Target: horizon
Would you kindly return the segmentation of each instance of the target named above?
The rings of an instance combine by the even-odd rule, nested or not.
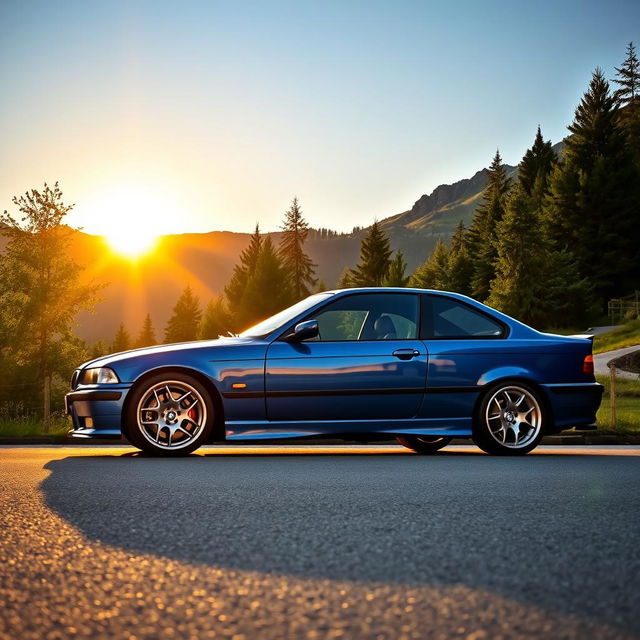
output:
[[[142,1],[135,4],[3,4],[0,20],[11,29],[2,44],[1,76],[12,89],[0,107],[4,143],[0,163],[0,208],[13,210],[10,197],[58,180],[68,202],[77,204],[68,221],[94,235],[105,235],[113,224],[152,226],[157,235],[215,231],[250,233],[258,221],[265,232],[275,232],[293,196],[298,196],[309,225],[346,232],[409,209],[417,199],[441,184],[452,184],[487,166],[497,147],[508,165],[518,163],[540,124],[546,140],[561,141],[594,67],[602,67],[609,79],[623,59],[626,43],[637,38],[640,7],[631,2],[606,3],[590,1],[521,8],[515,15],[503,1],[479,7],[470,2],[451,7],[442,1],[426,8],[419,3],[336,4],[319,10],[309,3],[244,3],[232,7],[195,2],[176,10],[171,4]]]

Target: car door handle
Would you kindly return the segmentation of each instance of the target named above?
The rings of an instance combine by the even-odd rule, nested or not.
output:
[[[420,355],[420,353],[418,350],[406,348],[401,349],[397,349],[391,354],[401,360],[409,360]]]

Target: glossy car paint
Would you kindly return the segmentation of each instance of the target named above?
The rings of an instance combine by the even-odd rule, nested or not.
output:
[[[544,334],[460,294],[408,289],[376,288],[340,290],[267,336],[259,338],[233,338],[168,345],[130,351],[86,362],[81,368],[107,366],[116,371],[119,384],[77,385],[66,398],[73,423],[74,437],[118,437],[125,427],[122,416],[129,390],[149,375],[160,371],[178,370],[198,376],[218,399],[218,410],[222,412],[224,438],[231,440],[341,434],[415,434],[471,436],[474,409],[487,386],[505,379],[527,381],[541,390],[557,429],[594,423],[602,391],[591,375],[582,372],[583,357],[592,352],[589,339]],[[290,343],[281,339],[300,322],[309,318],[338,297],[365,293],[400,293],[410,295],[451,297],[483,312],[505,325],[505,338],[489,338],[389,340]]]

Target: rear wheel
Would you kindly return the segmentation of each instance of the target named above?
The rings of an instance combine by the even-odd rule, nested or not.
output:
[[[150,454],[168,456],[180,456],[190,453],[206,442],[212,431],[214,419],[214,408],[211,399],[204,386],[195,378],[186,374],[172,372],[157,375],[147,379],[134,388],[128,403],[126,436],[133,445]]]
[[[505,383],[492,387],[485,395],[480,405],[473,433],[474,443],[485,452],[496,455],[523,455],[534,449],[540,442],[547,417],[545,405],[538,392],[528,385],[519,382]]]
[[[425,454],[432,454],[444,447],[451,441],[451,438],[438,436],[398,436],[396,439],[398,443],[418,453]]]

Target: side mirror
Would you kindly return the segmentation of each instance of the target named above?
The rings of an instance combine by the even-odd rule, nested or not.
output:
[[[317,320],[308,320],[310,321],[303,322],[296,325],[294,331],[286,336],[285,340],[289,342],[300,342],[315,337],[319,335],[319,328]]]

